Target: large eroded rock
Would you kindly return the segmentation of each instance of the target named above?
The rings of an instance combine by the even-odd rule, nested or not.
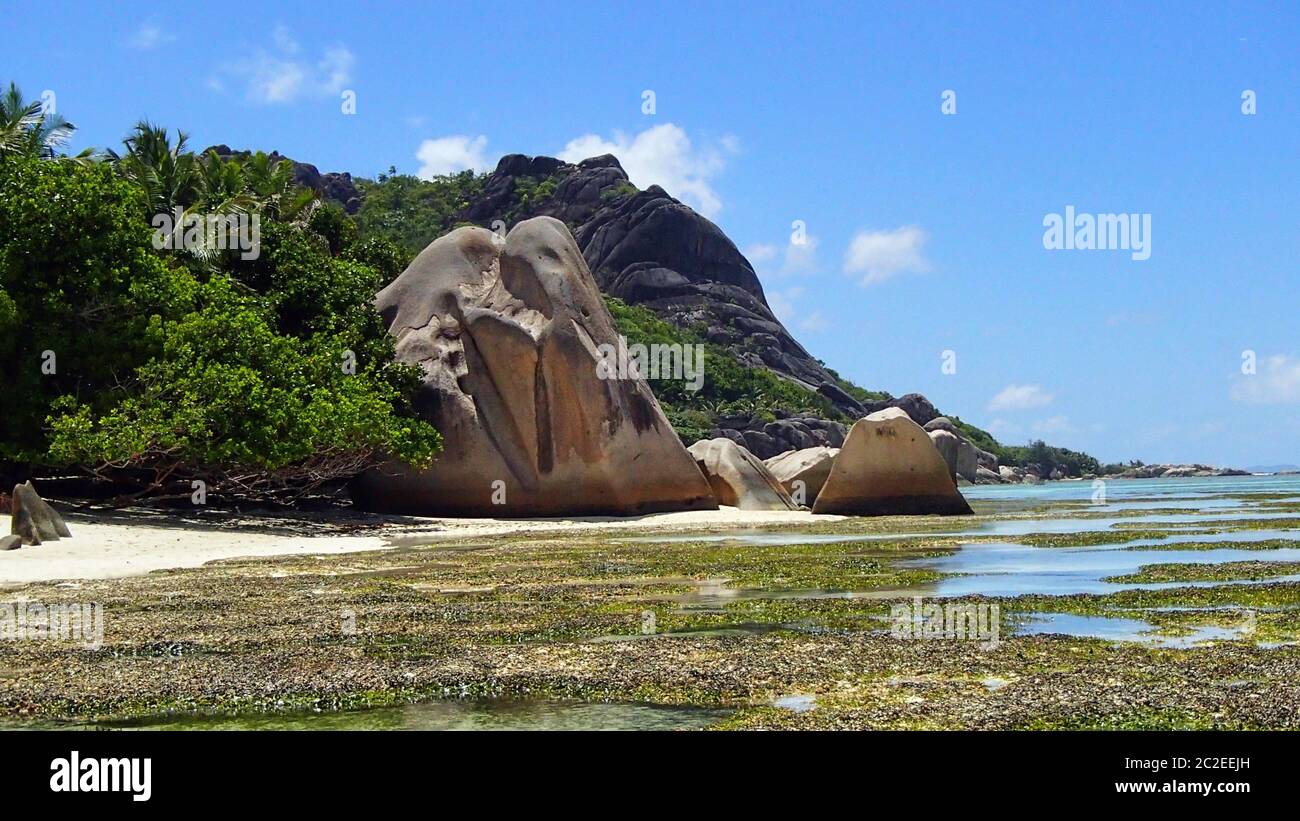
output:
[[[799,508],[781,485],[762,462],[745,448],[726,438],[696,441],[689,449],[709,483],[718,502],[744,510],[795,510]]]
[[[444,450],[431,468],[418,472],[392,462],[359,478],[353,490],[359,504],[368,508],[426,514],[507,516],[607,514],[626,515],[669,510],[717,508],[708,483],[670,426],[646,383],[638,376],[598,367],[618,344],[618,335],[580,251],[563,222],[544,216],[519,223],[504,238],[482,228],[462,227],[430,244],[397,279],[378,294],[375,303],[397,339],[397,359],[422,366],[425,376],[416,409],[444,435]]]
[[[30,545],[38,545],[44,542],[71,537],[71,533],[61,515],[39,496],[33,484],[29,481],[21,484],[15,485],[11,499],[11,534],[19,537],[23,543]]]
[[[854,424],[832,465],[830,473],[814,505],[813,512],[859,515],[925,514],[955,515],[972,513],[970,506],[958,491],[945,461],[923,428],[911,419],[905,410],[888,408],[869,415]]]
[[[830,472],[832,464],[840,449],[830,447],[818,446],[784,453],[763,462],[771,473],[796,502],[801,502],[810,506],[820,492]]]

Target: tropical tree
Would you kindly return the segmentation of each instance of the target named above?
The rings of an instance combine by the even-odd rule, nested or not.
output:
[[[74,126],[57,113],[47,111],[41,101],[27,102],[19,88],[12,81],[5,92],[0,95],[0,153],[19,153],[49,159],[56,157],[59,148],[66,144],[75,130]],[[69,160],[93,161],[93,150],[87,149]]]
[[[134,127],[131,133],[124,141],[125,153],[120,155],[110,150],[108,154],[116,171],[144,192],[151,214],[172,212],[176,207],[187,208],[199,199],[202,180],[194,154],[186,150],[189,135],[177,129],[174,145],[166,129],[141,119]]]

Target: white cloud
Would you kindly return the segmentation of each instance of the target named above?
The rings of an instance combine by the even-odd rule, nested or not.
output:
[[[790,324],[798,315],[793,303],[803,294],[804,289],[800,287],[792,287],[781,290],[774,290],[766,294],[768,304],[776,318],[784,324]]]
[[[487,143],[487,137],[482,135],[474,137],[458,135],[423,140],[415,154],[421,165],[417,176],[425,179],[466,170],[483,171],[489,169],[488,160],[484,153]]]
[[[1240,374],[1236,377],[1231,389],[1231,398],[1235,401],[1250,404],[1285,404],[1300,403],[1300,358],[1279,354],[1262,359],[1255,375]]]
[[[768,243],[759,243],[746,247],[743,252],[761,278],[768,279],[795,274],[806,274],[815,272],[817,265],[817,256],[818,238],[811,235],[805,235],[802,242],[796,243],[792,239],[783,247]],[[781,259],[780,264],[774,265],[779,255]]]
[[[351,74],[355,59],[352,53],[344,46],[334,46],[326,49],[325,54],[318,64],[318,70],[320,74],[320,86],[324,93],[333,95],[342,92],[351,81]]]
[[[760,243],[749,246],[742,251],[743,255],[757,268],[775,259],[777,252],[776,245]]]
[[[824,317],[820,311],[813,311],[798,322],[798,327],[803,331],[811,333],[816,333],[825,330],[830,327],[830,322]]]
[[[171,42],[175,40],[175,35],[165,31],[155,22],[151,20],[143,23],[127,41],[129,47],[140,50],[151,50],[162,44]]]
[[[781,250],[775,244],[756,244],[747,248],[744,253],[754,266],[761,281],[770,284],[772,280],[794,274],[812,274],[817,266],[816,255],[817,237],[805,234],[801,243],[794,243],[793,236]],[[791,286],[780,289],[771,289],[766,292],[768,303],[776,317],[788,328],[795,327],[810,334],[830,328],[831,324],[820,311],[814,310],[807,313],[805,307],[794,304],[805,294],[805,288],[800,286]]]
[[[675,124],[665,123],[631,136],[617,130],[610,140],[591,133],[570,140],[559,154],[559,159],[574,163],[595,156],[611,154],[617,157],[632,183],[642,188],[657,184],[671,195],[682,200],[710,219],[714,218],[722,208],[721,201],[711,182],[725,168],[725,155],[738,149],[734,138],[724,138],[717,147],[695,148],[684,130]]]
[[[272,38],[275,45],[279,50],[287,54],[295,54],[300,50],[300,46],[292,36],[287,27],[281,24],[276,26],[272,33]]]
[[[1065,415],[1057,415],[1034,422],[1032,426],[1035,433],[1041,435],[1056,435],[1072,433],[1076,430]]]
[[[985,427],[986,431],[995,436],[1007,436],[1018,435],[1021,431],[1020,427],[1002,418],[996,418]]]
[[[275,104],[292,102],[305,95],[318,97],[336,95],[345,89],[351,81],[355,58],[351,51],[343,45],[328,46],[315,61],[301,57],[302,48],[285,26],[277,26],[272,33],[273,48],[258,48],[248,55],[223,67],[224,73],[244,82],[246,98],[258,103]],[[219,80],[208,85],[215,88],[221,84]]]
[[[930,268],[923,254],[923,247],[927,239],[926,233],[917,226],[905,226],[893,230],[873,231],[860,231],[854,235],[845,254],[844,269],[845,273],[860,274],[859,284],[866,286],[882,282],[900,273],[907,272],[924,272]]]
[[[818,238],[812,235],[805,235],[801,243],[797,243],[792,240],[788,243],[785,249],[783,264],[780,273],[785,274],[800,274],[814,272],[817,266],[817,256]]]
[[[995,395],[988,405],[990,411],[1007,411],[1031,409],[1044,406],[1051,403],[1054,397],[1037,385],[1023,385],[1011,384]]]

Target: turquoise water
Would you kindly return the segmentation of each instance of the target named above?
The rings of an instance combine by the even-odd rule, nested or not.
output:
[[[1288,493],[1300,498],[1300,475],[1276,476],[1257,476],[1129,480],[1114,479],[1103,480],[1107,503],[1132,499],[1154,500],[1165,499],[1181,499],[1228,494]],[[1077,481],[1049,482],[1038,485],[1021,484],[968,486],[961,489],[962,494],[969,500],[1032,500],[1046,502],[1071,501],[1090,501],[1094,493],[1094,481],[1081,480]]]
[[[1116,531],[1116,541],[1077,547],[1039,547],[1009,542],[972,542],[958,545],[949,555],[906,561],[906,565],[934,570],[945,575],[939,581],[904,590],[752,589],[730,587],[724,578],[705,580],[677,603],[684,609],[721,612],[728,603],[747,599],[820,598],[894,599],[911,596],[937,597],[1107,594],[1129,589],[1164,589],[1300,581],[1300,574],[1279,576],[1260,582],[1243,579],[1157,583],[1108,582],[1109,577],[1128,575],[1152,564],[1216,564],[1251,561],[1300,562],[1300,547],[1247,549],[1248,543],[1278,540],[1300,541],[1300,530],[1288,526],[1300,513],[1275,511],[1264,505],[1300,501],[1300,476],[1253,476],[1146,480],[1107,480],[1103,505],[1092,503],[1097,489],[1092,482],[1060,482],[1037,485],[1001,485],[963,488],[963,493],[973,500],[1024,504],[1029,514],[971,524],[960,519],[945,520],[940,530],[921,532],[904,528],[868,536],[761,531],[666,536],[637,539],[644,542],[729,541],[755,545],[818,544],[942,536],[1011,538],[1036,534],[1069,534]],[[1030,632],[1150,641],[1165,646],[1183,646],[1234,635],[1210,627],[1187,637],[1150,637],[1151,625],[1136,619],[1039,613],[1021,629]],[[1033,505],[1078,502],[1077,517],[1053,512],[1040,517],[1032,516]],[[1174,543],[1238,542],[1244,546],[1204,550],[1161,549]],[[1278,527],[1237,530],[1217,529],[1241,520],[1278,520]],[[1132,530],[1168,530],[1168,535],[1125,542],[1120,534]],[[1186,530],[1213,530],[1209,533],[1182,533]],[[1166,513],[1171,510],[1191,510],[1195,513]],[[1127,514],[1092,517],[1092,513]]]
[[[1202,626],[1185,635],[1173,636],[1158,634],[1155,626],[1143,620],[1123,617],[1084,615],[1065,613],[1030,613],[1015,632],[1021,635],[1062,635],[1118,641],[1129,641],[1149,644],[1160,647],[1177,648],[1193,647],[1206,642],[1244,638],[1249,636],[1249,627],[1229,628],[1213,626]]]

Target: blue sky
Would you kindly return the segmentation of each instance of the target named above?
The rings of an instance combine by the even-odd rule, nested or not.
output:
[[[953,4],[494,4],[258,3],[250,14],[48,2],[5,4],[12,47],[0,59],[0,80],[16,80],[30,98],[52,90],[57,109],[80,128],[73,148],[115,146],[138,117],[187,130],[196,148],[219,142],[278,151],[326,169],[372,175],[392,165],[411,173],[491,166],[505,152],[572,156],[613,149],[640,186],[657,183],[704,211],[749,253],[779,314],[814,355],[865,387],[926,394],[940,407],[1015,443],[1039,436],[1110,460],[1195,461],[1236,465],[1300,462],[1300,263],[1300,7],[1292,4],[1135,3]],[[1135,261],[1127,250],[1051,250],[1044,248],[1044,218],[1071,206],[1081,213],[1150,215],[1150,259]],[[356,114],[342,114],[342,94],[355,92]],[[791,245],[796,220],[805,227],[806,243]],[[956,114],[941,109],[947,90],[955,92]],[[1254,92],[1255,114],[1242,113],[1246,90]],[[1246,351],[1254,352],[1254,374],[1241,373]],[[654,92],[654,113],[642,113],[646,90]],[[955,372],[944,373],[944,351],[955,354]]]

